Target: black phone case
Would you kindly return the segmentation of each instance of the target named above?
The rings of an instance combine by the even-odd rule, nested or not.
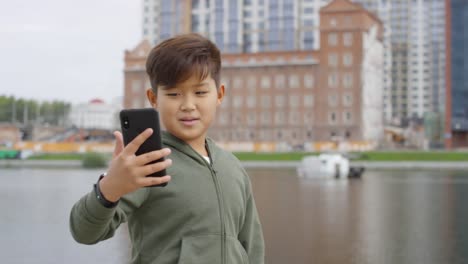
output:
[[[141,133],[148,128],[153,128],[153,133],[139,148],[135,154],[137,156],[142,154],[161,149],[162,145],[158,112],[152,108],[143,108],[141,109],[125,109],[120,112],[120,120],[124,143],[125,146]],[[166,169],[152,174],[146,176],[148,177],[161,177],[166,175]],[[167,183],[150,186],[151,187],[163,187],[167,185]],[[164,157],[160,159],[150,162],[150,164],[163,161]]]

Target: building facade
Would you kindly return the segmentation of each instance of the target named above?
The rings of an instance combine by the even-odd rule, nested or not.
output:
[[[447,90],[446,113],[445,119],[446,123],[445,134],[445,142],[447,148],[456,147],[468,147],[468,52],[468,26],[468,1],[460,0],[447,0],[445,1],[448,12],[447,19],[447,39],[448,43],[447,56]]]
[[[233,54],[223,54],[222,82],[226,85],[226,95],[215,123],[210,132],[211,136],[221,142],[282,142],[290,146],[296,146],[313,141],[328,141],[343,140],[377,142],[383,134],[383,84],[383,29],[381,21],[374,15],[361,7],[346,0],[336,0],[320,10],[320,50],[310,51],[288,51]],[[124,108],[133,108],[149,106],[144,95],[144,90],[150,87],[144,68],[146,56],[150,49],[150,43],[145,40],[133,50],[125,53],[125,89]]]
[[[70,114],[70,124],[78,128],[87,129],[101,129],[112,130],[120,128],[120,123],[118,119],[118,112],[122,109],[121,105],[116,102],[111,104],[106,103],[99,99],[94,99],[89,102],[81,104],[73,105]]]
[[[250,53],[276,51],[309,50],[316,50],[320,48],[320,28],[319,9],[327,4],[331,0],[250,0],[246,1],[224,0],[183,0],[179,1],[143,0],[143,36],[153,45],[170,36],[181,33],[196,32],[211,38],[224,53]],[[445,97],[445,40],[444,36],[445,24],[445,6],[442,0],[354,0],[353,2],[360,3],[367,9],[378,14],[384,25],[384,74],[382,82],[384,86],[384,118],[387,123],[397,123],[414,118],[422,118],[427,113],[444,113]]]

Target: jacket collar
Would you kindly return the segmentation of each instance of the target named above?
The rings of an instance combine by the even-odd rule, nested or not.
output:
[[[161,131],[162,139],[163,143],[185,154],[203,165],[207,165],[207,161],[197,152],[188,144],[184,141],[166,131]],[[216,152],[216,146],[210,138],[206,138],[205,142],[205,146],[206,146],[211,160],[212,166],[215,160]]]

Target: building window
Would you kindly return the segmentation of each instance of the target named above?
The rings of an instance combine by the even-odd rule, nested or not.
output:
[[[276,88],[281,89],[283,89],[285,85],[285,76],[281,74],[280,75],[276,75],[275,78],[275,82]]]
[[[289,76],[289,87],[292,88],[298,88],[299,86],[299,79],[297,75],[295,74],[293,74]]]
[[[333,95],[328,95],[328,105],[332,107],[333,107],[337,106],[338,102],[338,96],[335,94],[331,94]]]
[[[233,105],[234,108],[242,108],[243,100],[242,96],[234,96]]]
[[[132,83],[132,89],[133,93],[138,94],[141,92],[142,88],[142,82],[139,80],[133,80]]]
[[[283,125],[285,120],[285,113],[283,112],[276,112],[275,115],[275,124],[278,125]]]
[[[140,108],[142,107],[140,97],[134,97],[133,100],[133,108]]]
[[[336,53],[332,53],[328,54],[328,64],[330,67],[334,67],[338,66],[338,57]]]
[[[351,132],[350,131],[346,131],[345,134],[345,138],[349,139],[351,136]]]
[[[263,112],[262,115],[262,121],[261,119],[262,124],[267,125],[271,125],[270,117],[270,113],[268,112]]]
[[[254,112],[253,114],[251,114],[247,115],[247,124],[252,126],[255,125],[256,125],[256,116]]]
[[[275,98],[275,106],[280,108],[284,107],[285,103],[285,96],[281,95],[276,95]]]
[[[311,74],[306,74],[304,77],[304,84],[305,88],[313,88],[314,84],[314,76]]]
[[[343,84],[344,88],[351,88],[353,85],[353,75],[350,73],[345,73],[343,76]]]
[[[277,131],[276,135],[278,136],[276,136],[277,140],[280,140],[282,137],[282,131]]]
[[[232,124],[240,124],[242,121],[242,115],[238,112],[234,112],[236,113],[232,113]]]
[[[262,102],[262,108],[270,108],[271,103],[270,100],[270,96],[266,95],[264,95],[261,100]]]
[[[329,33],[328,36],[328,44],[331,46],[336,46],[338,41],[337,40],[338,38],[336,33]]]
[[[234,78],[233,87],[235,89],[241,89],[243,84],[243,81],[242,77],[238,76]]]
[[[353,37],[352,33],[351,33],[348,32],[343,34],[343,42],[344,46],[352,46],[353,41]]]
[[[332,125],[337,123],[337,117],[336,112],[330,112],[328,116],[329,118],[328,117],[329,124],[331,124]]]
[[[300,124],[299,123],[299,112],[294,111],[289,113],[289,124],[294,125]]]
[[[263,89],[267,89],[270,88],[271,85],[270,78],[269,76],[263,76],[261,79],[261,86]]]
[[[222,125],[226,125],[228,122],[228,114],[226,113],[221,113],[219,116],[219,123]]]
[[[344,112],[343,113],[343,119],[346,124],[352,124],[352,113],[348,111]]]
[[[345,53],[343,56],[343,65],[346,66],[351,66],[353,62],[353,58],[351,53]]]
[[[253,95],[247,97],[247,106],[248,108],[252,108],[255,107],[256,103],[256,96],[251,96]]]
[[[295,108],[299,106],[299,96],[295,95],[291,95],[289,98],[289,105],[291,108]]]
[[[226,87],[230,87],[229,82],[230,81],[229,78],[225,77],[224,77],[221,79],[221,83],[225,85]]]
[[[343,97],[343,105],[346,106],[352,106],[353,101],[352,94],[344,94]]]
[[[304,106],[307,107],[312,107],[314,103],[314,99],[313,95],[305,95],[304,98]]]
[[[329,73],[328,78],[328,86],[331,87],[337,87],[338,83],[338,74],[336,73]]]

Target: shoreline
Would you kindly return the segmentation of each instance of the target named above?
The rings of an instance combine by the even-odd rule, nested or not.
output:
[[[452,170],[468,170],[468,162],[464,161],[460,162],[454,161],[442,161],[444,162],[436,161],[367,161],[351,161],[349,166],[356,167],[363,167],[366,169],[423,169]],[[83,169],[81,160],[0,160],[0,169],[26,168],[49,169],[47,168],[56,169]],[[245,168],[252,169],[275,168],[284,168],[293,169],[300,165],[301,161],[240,161]]]

